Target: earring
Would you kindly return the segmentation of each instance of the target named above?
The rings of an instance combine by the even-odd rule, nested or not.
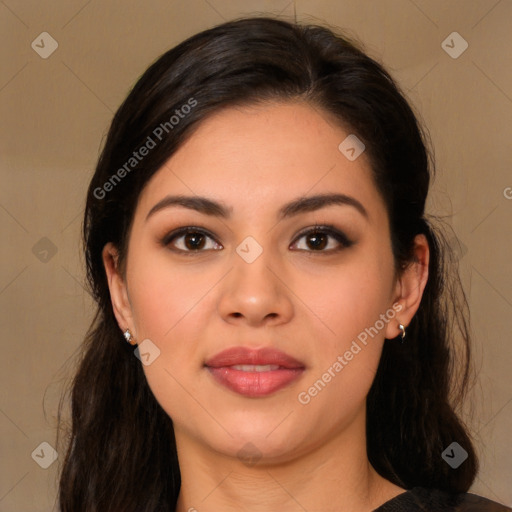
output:
[[[136,345],[136,343],[129,330],[130,329],[126,329],[123,334],[127,342],[128,342],[132,345]]]
[[[401,333],[401,339],[400,341],[402,344],[405,337],[406,334],[405,327],[403,324],[399,324],[399,328],[400,328],[402,332]]]

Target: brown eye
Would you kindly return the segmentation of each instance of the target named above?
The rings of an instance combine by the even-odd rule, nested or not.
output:
[[[200,229],[191,227],[187,227],[171,233],[162,240],[162,244],[165,246],[173,246],[175,251],[185,253],[204,252],[203,249],[216,249],[213,247],[207,247],[207,239],[214,240],[207,233]]]
[[[354,244],[341,232],[330,226],[316,226],[316,227],[307,231],[302,233],[296,240],[299,240],[303,238],[306,239],[305,248],[299,248],[299,250],[303,250],[311,252],[334,252],[349,247]],[[324,250],[330,245],[330,239],[335,241],[334,246]]]
[[[172,251],[186,255],[192,255],[211,250],[220,250],[222,248],[209,233],[200,228],[189,226],[174,231],[165,236],[161,241],[162,245],[171,249]],[[316,226],[307,230],[297,237],[293,245],[297,245],[298,240],[305,239],[306,241],[303,247],[297,247],[300,251],[323,254],[337,252],[354,244],[344,233],[331,226]]]

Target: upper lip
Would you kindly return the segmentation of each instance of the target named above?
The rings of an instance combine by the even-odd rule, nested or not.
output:
[[[284,368],[292,369],[299,368],[304,368],[304,364],[296,359],[280,350],[269,347],[258,349],[252,349],[242,346],[228,348],[218,353],[206,361],[205,365],[209,367],[221,367],[237,365],[278,365]]]

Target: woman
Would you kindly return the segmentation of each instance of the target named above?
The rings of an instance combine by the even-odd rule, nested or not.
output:
[[[84,228],[88,281],[99,306],[72,389],[72,433],[60,480],[61,511],[279,511],[511,510],[467,492],[477,473],[477,460],[469,434],[454,410],[467,389],[470,360],[465,298],[457,299],[458,276],[445,265],[443,237],[434,231],[424,212],[431,171],[425,138],[409,105],[387,72],[350,42],[321,27],[296,25],[268,18],[250,18],[230,22],[195,35],[160,57],[142,76],[116,113],[88,192]],[[452,379],[456,335],[464,340],[462,379]]]

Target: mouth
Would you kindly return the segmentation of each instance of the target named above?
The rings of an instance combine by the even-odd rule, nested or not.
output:
[[[270,348],[266,348],[258,350],[252,350],[245,347],[234,347],[220,353],[206,361],[205,366],[216,382],[241,395],[254,398],[267,396],[293,383],[303,374],[305,367],[301,362],[279,350]]]

